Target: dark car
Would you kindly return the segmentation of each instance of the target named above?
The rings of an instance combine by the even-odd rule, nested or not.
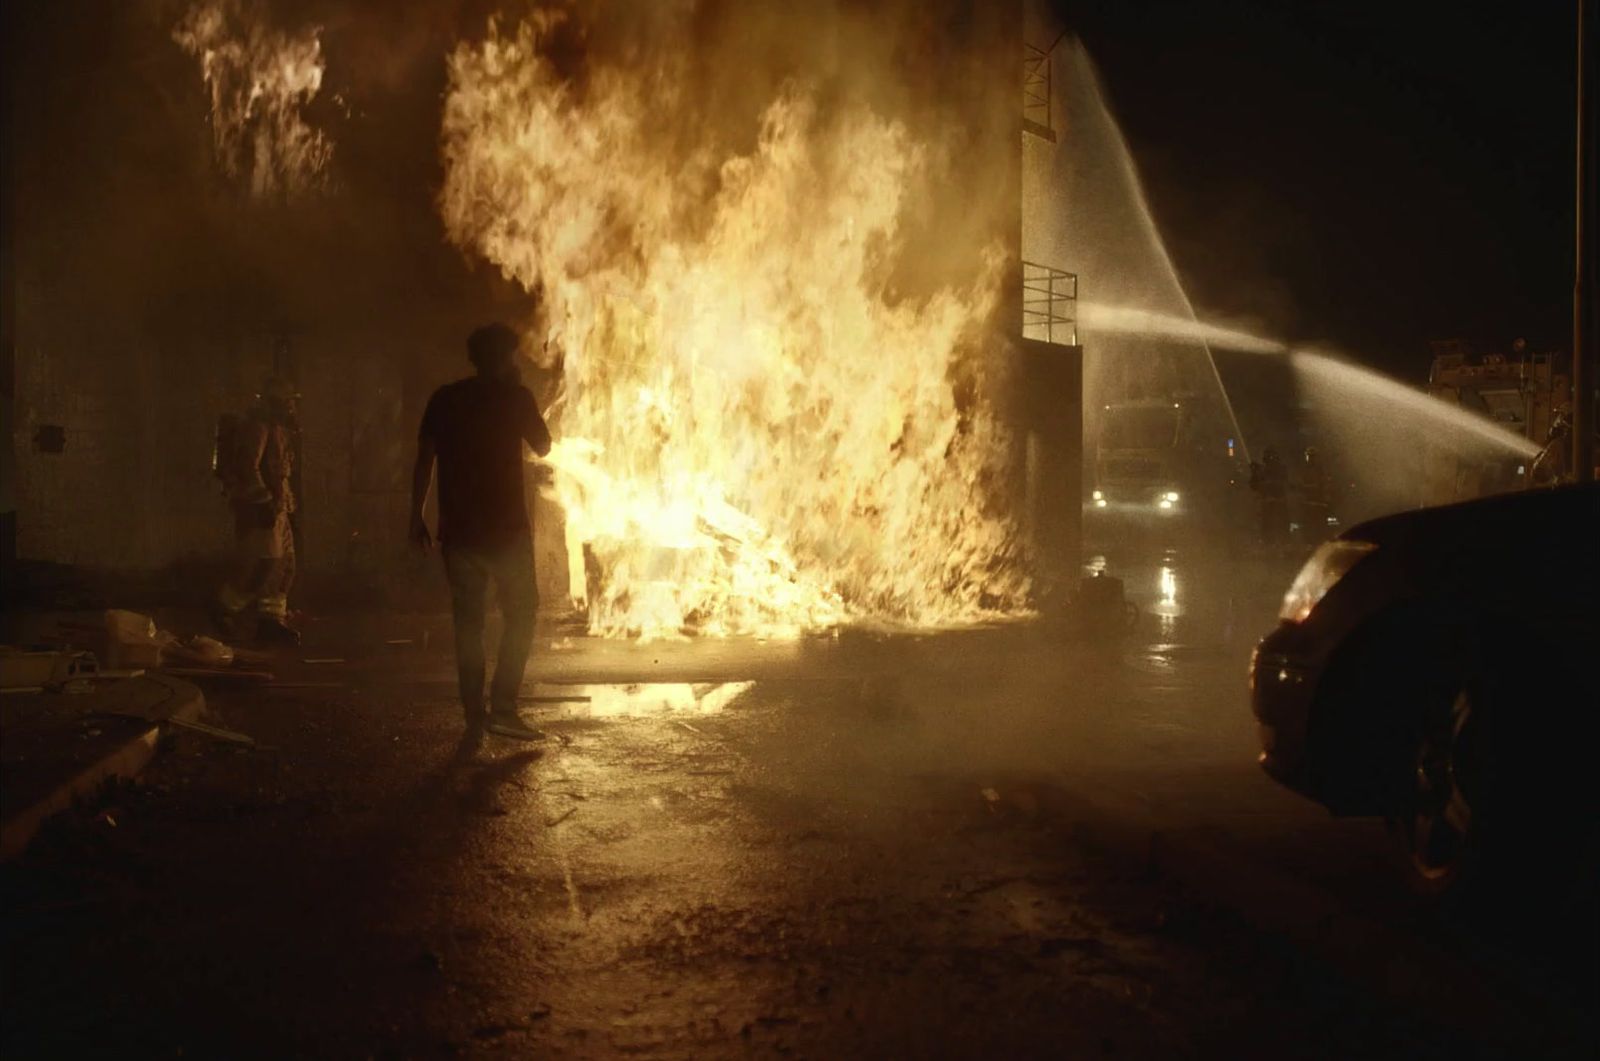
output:
[[[1600,711],[1600,484],[1505,494],[1451,506],[1406,512],[1359,525],[1317,549],[1286,593],[1278,626],[1259,643],[1251,663],[1252,706],[1260,725],[1263,767],[1277,781],[1321,803],[1336,815],[1382,815],[1401,839],[1411,882],[1425,893],[1443,894],[1471,881],[1593,873],[1597,830],[1595,720]]]

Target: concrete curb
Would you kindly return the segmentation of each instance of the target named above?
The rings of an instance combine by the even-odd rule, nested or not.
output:
[[[1458,1029],[1485,1044],[1505,1044],[1507,1049],[1529,1046],[1529,1012],[1538,1010],[1537,1002],[1474,969],[1466,958],[1412,932],[1351,909],[1339,897],[1290,871],[1263,861],[1230,844],[1217,827],[1176,828],[1156,820],[1145,807],[1099,793],[1090,796],[1076,790],[1070,794],[1093,818],[1079,823],[1085,839],[1094,847],[1138,861],[1271,936],[1278,937],[1311,954],[1394,1005],[1447,1028]],[[1557,1055],[1579,1048],[1579,1030],[1545,1022],[1543,1048]]]
[[[8,860],[23,852],[46,820],[88,797],[113,778],[133,778],[145,768],[153,757],[166,720],[196,721],[205,713],[205,700],[200,690],[188,682],[160,675],[147,675],[148,679],[167,687],[172,694],[162,703],[163,712],[138,734],[49,792],[46,796],[9,816],[0,826],[0,860]]]

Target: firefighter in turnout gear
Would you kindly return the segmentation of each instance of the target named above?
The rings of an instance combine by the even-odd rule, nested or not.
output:
[[[256,639],[269,643],[299,644],[299,634],[287,621],[287,597],[295,575],[295,545],[292,518],[297,504],[292,486],[298,447],[297,393],[290,381],[276,375],[266,379],[255,403],[241,416],[219,420],[215,469],[229,500],[235,523],[236,557],[234,576],[221,587],[216,600],[218,625],[227,636],[238,636],[246,613],[254,609]]]

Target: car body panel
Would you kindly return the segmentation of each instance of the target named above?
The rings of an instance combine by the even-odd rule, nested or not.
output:
[[[1362,706],[1338,702],[1326,679],[1338,655],[1386,616],[1427,616],[1391,635],[1394,658],[1424,664],[1433,633],[1422,626],[1473,628],[1491,658],[1502,639],[1508,659],[1483,659],[1485,667],[1556,669],[1591,709],[1600,692],[1595,683],[1595,654],[1600,654],[1600,609],[1600,485],[1592,484],[1505,495],[1389,516],[1353,527],[1340,537],[1374,543],[1378,548],[1357,562],[1327,593],[1302,623],[1282,622],[1258,644],[1251,663],[1251,702],[1262,734],[1261,766],[1277,781],[1340,812],[1330,780],[1311,768],[1320,753],[1312,736],[1319,713],[1351,711]],[[1539,645],[1538,659],[1511,658],[1526,645]]]

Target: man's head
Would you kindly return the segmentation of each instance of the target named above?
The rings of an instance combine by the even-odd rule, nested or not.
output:
[[[515,357],[520,341],[517,333],[505,324],[496,322],[479,328],[472,332],[468,339],[468,356],[481,376],[500,378],[515,375]]]

